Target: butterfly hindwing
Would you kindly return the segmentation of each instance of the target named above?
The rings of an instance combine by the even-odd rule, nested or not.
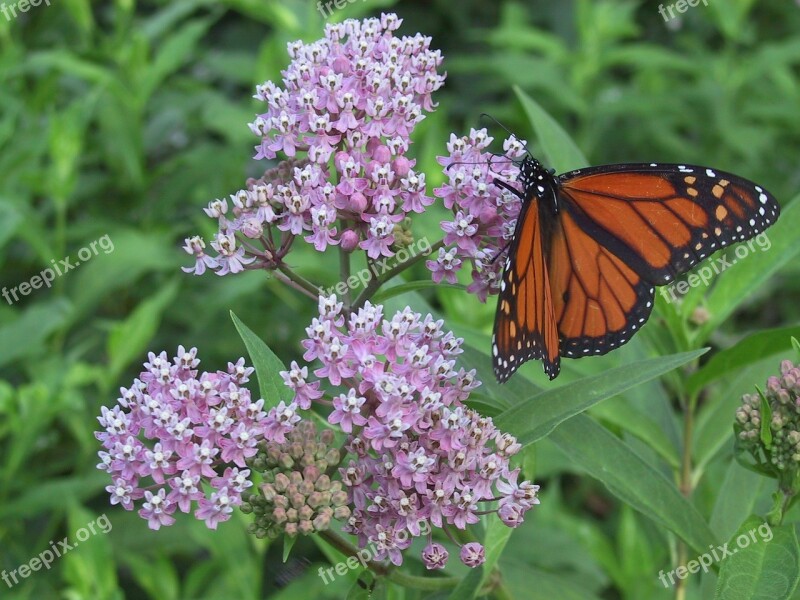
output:
[[[560,338],[561,356],[575,358],[588,355],[602,355],[622,345],[645,323],[652,309],[654,289],[650,283],[645,281],[621,259],[577,226],[569,212],[565,211],[560,214],[552,239],[549,258],[549,273],[555,312]]]

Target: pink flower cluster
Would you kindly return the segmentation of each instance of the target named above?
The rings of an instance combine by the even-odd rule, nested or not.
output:
[[[241,505],[243,492],[253,485],[245,461],[256,453],[258,444],[265,436],[290,430],[300,418],[292,409],[282,404],[266,413],[263,399],[253,400],[248,389],[243,387],[254,369],[244,366],[244,358],[229,364],[227,372],[203,373],[198,376],[197,351],[179,346],[177,354],[171,362],[164,351],[158,356],[151,352],[142,372],[129,389],[122,388],[116,405],[111,408],[102,407],[99,421],[104,430],[95,434],[103,447],[98,468],[109,473],[114,484],[107,486],[112,505],[118,504],[127,510],[134,510],[136,500],[144,499],[138,514],[154,529],[173,524],[175,510],[187,513],[196,505],[195,516],[212,529],[229,518],[234,506]],[[204,483],[212,488],[209,498],[203,491]]]
[[[457,280],[457,275],[466,262],[470,262],[472,281],[467,289],[484,302],[489,294],[498,293],[504,255],[513,235],[521,205],[519,198],[493,183],[494,178],[513,184],[516,180],[519,170],[514,161],[525,153],[525,143],[511,136],[503,142],[504,156],[499,156],[485,151],[493,140],[484,129],[476,130],[472,129],[469,136],[459,137],[452,133],[447,147],[450,156],[438,156],[439,163],[444,166],[449,181],[433,191],[455,215],[453,221],[442,221],[441,226],[445,234],[445,246],[440,249],[437,258],[426,263],[437,283],[443,280],[454,284]]]
[[[420,524],[426,522],[438,528],[455,527],[461,529],[477,522],[483,512],[496,512],[505,524],[513,528],[520,524],[526,511],[536,504],[538,487],[526,481],[518,483],[519,470],[509,467],[509,459],[521,449],[514,437],[497,430],[491,421],[462,404],[479,384],[473,371],[456,368],[456,358],[461,352],[462,339],[442,330],[443,322],[428,315],[424,317],[408,308],[386,319],[382,307],[368,304],[346,317],[336,297],[320,298],[320,314],[307,329],[308,339],[303,342],[305,361],[319,360],[322,365],[313,373],[344,392],[331,391],[333,409],[327,419],[350,435],[345,446],[351,457],[339,470],[354,510],[344,530],[357,536],[362,548],[371,542],[376,543],[379,558],[388,557],[395,565],[402,562],[401,551],[410,545],[413,537],[422,535]],[[319,397],[319,381],[309,382],[307,368],[293,363],[284,378],[296,395],[296,403],[302,407]],[[447,551],[430,543],[422,556],[429,568],[443,568]],[[462,560],[473,567],[482,562],[482,550],[472,545],[462,552]]]
[[[442,61],[441,53],[430,49],[431,38],[421,35],[397,37],[393,33],[403,22],[395,14],[383,14],[380,19],[352,20],[327,25],[324,39],[312,43],[292,42],[287,47],[292,60],[283,74],[282,87],[270,81],[257,87],[256,98],[266,103],[266,109],[249,127],[262,141],[256,148],[256,158],[274,159],[280,151],[290,159],[281,177],[264,176],[230,197],[230,206],[226,199],[213,201],[205,212],[219,220],[219,231],[212,245],[218,256],[208,256],[201,238],[187,238],[184,250],[196,257],[195,267],[183,269],[201,275],[208,267],[219,274],[234,273],[249,268],[276,268],[297,235],[320,251],[331,245],[339,245],[348,252],[360,247],[372,258],[392,256],[399,226],[408,213],[421,212],[434,201],[426,195],[425,175],[414,171],[415,161],[407,157],[412,129],[435,107],[431,94],[443,85],[444,76],[436,72]]]

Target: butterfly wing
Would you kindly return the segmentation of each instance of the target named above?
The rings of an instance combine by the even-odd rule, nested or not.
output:
[[[545,371],[552,380],[557,375],[560,367],[559,342],[545,254],[545,242],[536,199],[524,203],[518,219],[514,237],[509,249],[502,277],[495,321],[492,348],[494,371],[498,382],[505,382],[526,360],[542,358]]]
[[[560,212],[550,258],[550,274],[563,356],[574,357],[605,353],[625,343],[648,318],[653,306],[654,285],[665,285],[720,248],[753,237],[774,223],[779,213],[779,206],[773,196],[755,184],[731,174],[702,167],[679,165],[613,165],[574,171],[560,176]]]
[[[560,355],[573,358],[594,354],[604,354],[625,343],[648,318],[653,306],[654,288],[620,258],[580,228],[568,211],[562,211],[553,238],[549,262],[549,273],[560,340]]]
[[[731,174],[703,167],[680,165],[631,164],[605,166],[579,170],[559,176],[561,202],[583,231],[623,260],[645,280],[657,285],[669,283],[715,251],[730,244],[752,238],[775,222],[779,214],[779,205],[773,196],[752,182]]]

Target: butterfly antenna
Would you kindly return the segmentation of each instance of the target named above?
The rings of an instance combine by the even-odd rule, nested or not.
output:
[[[444,171],[449,171],[450,168],[457,165],[469,165],[482,164],[484,161],[474,161],[470,162],[460,161],[455,161],[447,166]],[[504,159],[498,162],[508,161],[516,164],[517,161],[503,154],[492,152],[488,153],[493,157],[498,157]],[[490,167],[496,163],[490,158],[487,162],[489,163]]]
[[[494,117],[486,113],[481,113],[479,118],[488,118],[508,133],[512,137],[518,141],[520,141],[525,149],[526,153],[530,154],[527,147],[527,143],[519,139],[520,138],[507,127]]]

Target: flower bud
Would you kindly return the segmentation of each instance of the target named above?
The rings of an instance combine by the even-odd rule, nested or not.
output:
[[[352,252],[358,247],[359,241],[359,236],[357,232],[351,229],[348,229],[343,232],[340,239],[340,246],[344,252]]]

